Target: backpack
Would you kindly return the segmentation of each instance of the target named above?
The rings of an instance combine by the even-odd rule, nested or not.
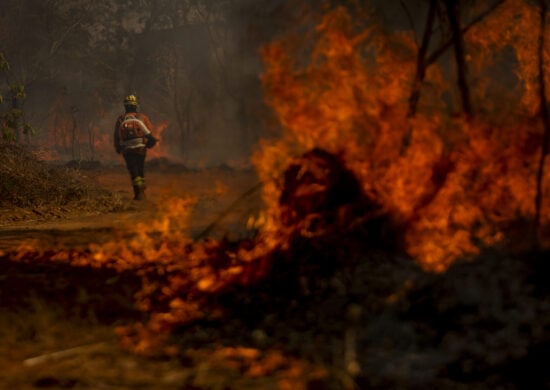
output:
[[[139,119],[136,115],[132,114],[126,114],[119,127],[120,137],[121,141],[124,143],[128,141],[139,139],[143,139],[151,133],[143,121]]]

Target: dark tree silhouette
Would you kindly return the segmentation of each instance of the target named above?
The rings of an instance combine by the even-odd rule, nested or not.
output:
[[[459,2],[455,0],[444,0],[444,4],[446,9],[450,29],[451,29],[455,57],[457,69],[458,86],[461,98],[463,112],[469,117],[473,114],[472,109],[470,94],[467,78],[467,67],[465,59],[465,53],[463,37],[460,24],[460,11]]]
[[[428,13],[422,39],[417,58],[417,63],[415,77],[411,94],[409,100],[409,107],[408,116],[413,117],[416,113],[418,102],[420,97],[421,87],[425,77],[426,69],[428,65],[426,61],[426,56],[432,35],[435,18],[436,14],[437,0],[430,0]]]
[[[540,108],[544,129],[544,133],[541,153],[537,173],[535,208],[535,220],[534,218],[535,231],[539,230],[541,214],[542,192],[542,183],[544,175],[544,165],[546,157],[549,151],[550,131],[550,114],[547,103],[547,93],[545,85],[544,65],[544,54],[545,38],[547,6],[546,0],[539,0],[540,6],[540,28],[538,52],[538,62],[540,93]]]

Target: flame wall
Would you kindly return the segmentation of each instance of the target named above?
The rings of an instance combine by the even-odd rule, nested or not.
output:
[[[264,199],[268,207],[266,229],[277,228],[280,173],[292,157],[314,147],[319,147],[343,156],[346,163],[361,180],[365,192],[376,199],[404,225],[408,252],[429,269],[441,271],[457,258],[478,253],[481,248],[510,241],[511,227],[533,220],[535,204],[536,176],[543,130],[538,116],[537,87],[532,63],[538,54],[535,46],[523,42],[536,42],[537,29],[521,27],[535,23],[538,11],[526,2],[515,0],[506,3],[465,35],[473,92],[479,113],[472,118],[464,118],[444,96],[457,94],[441,62],[428,67],[417,114],[408,117],[408,103],[415,75],[418,50],[411,32],[387,32],[370,20],[357,23],[344,7],[334,8],[321,17],[314,33],[297,42],[295,36],[284,37],[263,47],[265,71],[262,77],[267,102],[272,107],[284,129],[283,139],[264,143],[254,159],[261,178],[265,182]],[[514,52],[517,80],[512,90],[483,106],[487,86],[496,80],[479,81],[479,77],[490,77],[487,72],[503,49]],[[545,184],[541,224],[549,225],[548,188]],[[548,183],[548,163],[543,183]],[[498,107],[511,107],[505,113]],[[521,98],[513,100],[519,91]]]

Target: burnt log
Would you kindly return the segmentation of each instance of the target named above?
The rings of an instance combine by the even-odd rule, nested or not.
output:
[[[390,220],[384,210],[375,200],[370,198],[364,193],[361,183],[355,175],[345,164],[341,157],[322,149],[316,148],[293,160],[284,173],[284,180],[281,195],[279,200],[281,225],[309,237],[322,235],[345,234],[355,232],[368,236],[372,244],[379,244],[381,238],[389,233],[388,229],[391,225]],[[385,237],[383,241],[392,240],[392,245],[397,244],[396,237],[392,231],[392,237]]]

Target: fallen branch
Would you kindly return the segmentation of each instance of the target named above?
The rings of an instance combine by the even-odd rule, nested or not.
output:
[[[263,183],[259,182],[245,192],[238,198],[226,209],[211,223],[200,233],[193,239],[196,241],[206,237],[215,227],[219,225],[222,220],[229,214],[231,213],[238,203],[239,204],[242,200],[253,194],[261,188]]]
[[[52,361],[75,356],[84,353],[92,352],[100,347],[104,347],[108,344],[105,342],[96,342],[98,343],[89,344],[67,349],[45,354],[40,355],[24,360],[23,363],[24,366],[31,367]]]

